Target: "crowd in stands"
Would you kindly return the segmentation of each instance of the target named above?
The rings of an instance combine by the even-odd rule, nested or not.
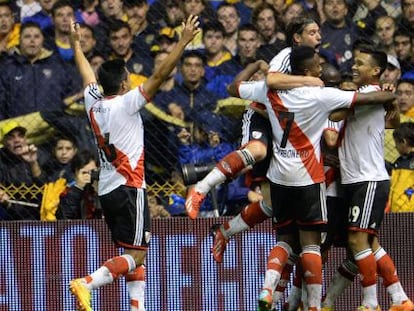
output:
[[[66,190],[54,195],[59,203],[55,214],[57,219],[98,218],[102,216],[96,197],[94,173],[99,164],[89,123],[83,107],[82,81],[74,63],[70,40],[71,18],[80,24],[82,49],[95,70],[106,60],[119,58],[124,60],[128,69],[132,86],[139,86],[174,48],[181,34],[181,22],[189,15],[199,15],[202,30],[189,45],[180,63],[164,83],[142,114],[145,126],[146,176],[148,184],[182,182],[180,173],[182,165],[202,166],[217,162],[230,152],[238,148],[242,113],[246,103],[230,97],[226,88],[240,71],[250,63],[260,59],[268,62],[286,46],[286,27],[293,18],[306,14],[320,22],[322,40],[319,50],[322,59],[339,70],[345,82],[352,79],[353,49],[358,42],[369,43],[388,53],[388,65],[381,82],[395,85],[401,116],[401,127],[395,130],[386,130],[384,163],[387,167],[392,180],[389,209],[394,212],[414,210],[414,0],[197,0],[40,0],[0,1],[0,138],[3,146],[0,150],[0,220],[41,219],[41,195],[11,199],[8,189],[22,185],[44,185],[64,178]],[[249,191],[240,177],[219,187],[218,196],[220,215],[234,215],[246,203]],[[175,200],[171,209],[171,193],[149,193],[152,217],[166,217],[185,214],[184,202]],[[202,215],[211,216],[213,201],[206,200]]]

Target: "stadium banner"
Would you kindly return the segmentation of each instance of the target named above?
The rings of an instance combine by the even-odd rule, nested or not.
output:
[[[210,253],[212,241],[208,233],[211,225],[215,223],[223,223],[226,218],[206,218],[193,221],[186,218],[156,219],[152,221],[152,238],[147,260],[147,280],[146,311],[200,311],[248,311],[257,310],[256,301],[263,280],[267,254],[276,242],[276,238],[269,221],[233,238],[228,245],[222,264],[216,264]],[[75,302],[68,289],[70,279],[83,276],[99,267],[104,261],[121,253],[113,245],[107,228],[103,220],[40,222],[0,222],[0,311],[45,311],[76,310]],[[414,298],[414,214],[386,214],[379,241],[395,261],[402,284],[410,298]],[[93,292],[93,309],[98,311],[129,310],[127,291],[124,280],[120,279],[112,284]],[[344,311],[355,310],[360,300],[360,286],[357,278],[352,286],[338,299],[335,310]],[[324,273],[325,287],[345,255],[344,249],[332,249]],[[391,300],[378,279],[381,308],[388,309]]]

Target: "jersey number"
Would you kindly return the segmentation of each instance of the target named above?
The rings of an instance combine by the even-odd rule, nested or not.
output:
[[[99,145],[99,155],[103,163],[104,162],[106,157],[106,160],[112,163],[116,158],[116,151],[114,145],[109,143],[109,133],[106,133],[104,136],[104,143]]]
[[[278,119],[282,129],[284,128],[282,140],[280,144],[281,148],[285,148],[287,143],[287,140],[293,123],[294,117],[294,112],[281,111],[279,112],[278,113]]]

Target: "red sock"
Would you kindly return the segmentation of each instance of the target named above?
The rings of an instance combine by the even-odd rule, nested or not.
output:
[[[310,252],[303,252],[301,258],[302,268],[304,272],[304,278],[307,284],[322,284],[322,259],[320,254],[318,254]]]
[[[110,259],[103,264],[109,271],[111,273],[114,280],[121,276],[122,275],[126,275],[129,271],[129,265],[127,260],[122,256],[118,256]]]
[[[243,170],[246,166],[242,158],[237,151],[232,152],[226,156],[216,164],[217,169],[218,169],[225,175],[227,179],[230,179],[234,177]]]
[[[359,273],[361,276],[361,283],[363,287],[367,287],[376,284],[376,261],[374,256],[371,251],[369,255],[363,258],[359,258],[358,253],[355,257],[355,260],[358,267]]]
[[[378,275],[382,277],[384,286],[387,287],[395,283],[399,282],[399,280],[394,263],[390,256],[386,254],[380,258],[380,259],[376,261],[377,267],[377,271]]]
[[[264,212],[261,208],[259,202],[255,202],[257,203],[251,203],[246,206],[241,212],[241,217],[249,227],[253,227],[257,224],[261,223],[265,220],[269,218]]]
[[[134,270],[127,274],[125,278],[126,282],[135,281],[145,281],[145,270],[146,272],[145,266],[141,265]]]
[[[277,246],[273,247],[269,254],[267,262],[267,270],[274,270],[280,273],[281,274],[284,267],[287,261],[289,256],[289,252],[286,248],[281,246],[282,245],[275,245]]]

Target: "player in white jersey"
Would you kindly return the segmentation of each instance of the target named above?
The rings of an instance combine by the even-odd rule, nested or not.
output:
[[[130,298],[130,309],[136,311],[144,311],[145,281],[145,259],[150,237],[150,221],[145,188],[143,123],[139,112],[157,91],[159,87],[175,67],[186,46],[200,30],[198,28],[198,17],[190,16],[183,24],[183,33],[176,47],[148,79],[139,87],[131,89],[128,71],[123,60],[114,60],[103,63],[98,70],[98,78],[104,92],[101,91],[93,70],[83,53],[80,44],[79,25],[72,22],[71,42],[75,57],[75,61],[82,77],[84,86],[85,108],[95,135],[100,159],[99,189],[98,193],[106,221],[115,244],[124,248],[124,254],[107,260],[99,269],[88,275],[70,282],[70,290],[75,296],[80,310],[91,310],[91,291],[112,282],[121,276],[125,277]]]
[[[355,107],[351,115],[347,117],[343,138],[339,150],[341,177],[346,203],[349,208],[348,228],[349,232],[348,243],[361,276],[361,282],[363,289],[363,297],[362,306],[357,310],[379,310],[376,288],[376,274],[380,275],[392,299],[392,307],[388,310],[414,310],[414,305],[408,298],[400,283],[392,259],[379,244],[376,236],[384,215],[384,211],[389,191],[389,177],[385,168],[383,151],[384,129],[394,127],[399,124],[399,115],[394,106],[388,107],[392,111],[386,116],[384,107],[378,106],[365,107]],[[359,92],[363,93],[379,89],[379,77],[385,69],[387,62],[386,54],[365,46],[355,54],[355,63],[352,68],[353,72],[353,80],[359,87]],[[333,310],[327,307],[322,310]]]
[[[229,88],[229,94],[265,104],[272,125],[273,143],[273,155],[267,175],[271,183],[271,194],[273,210],[273,218],[278,229],[279,242],[269,255],[275,259],[268,262],[263,289],[271,297],[275,284],[279,281],[281,272],[294,246],[300,240],[302,252],[301,259],[307,288],[310,310],[316,310],[320,309],[322,273],[322,263],[320,253],[320,232],[326,223],[326,217],[324,175],[319,143],[327,119],[331,111],[340,107],[350,107],[354,104],[371,104],[380,102],[384,103],[394,99],[394,95],[388,92],[367,94],[356,96],[356,92],[347,92],[332,88],[302,87],[284,91],[273,91],[268,89],[266,83],[262,81],[256,82],[232,83]],[[291,55],[291,62],[294,74],[301,74],[318,77],[320,73],[319,57],[313,48],[304,46],[293,49]],[[268,310],[271,306],[271,300],[261,300],[262,292],[259,298],[260,310]],[[297,226],[299,230],[299,240],[296,238]]]
[[[271,136],[270,125],[267,117],[263,116],[265,108],[262,104],[253,103],[246,111],[243,117],[242,138],[241,149],[229,154],[218,163],[216,168],[200,181],[187,194],[186,207],[191,218],[195,218],[198,213],[198,209],[205,197],[212,187],[236,176],[248,167],[253,167],[250,175],[253,182],[260,183],[264,182],[271,152]],[[212,231],[214,239],[212,250],[214,261],[221,262],[229,238],[233,235],[248,229],[270,217],[272,212],[266,205],[258,202],[254,202],[245,207],[242,212],[231,220],[222,225],[213,226]],[[290,61],[289,57],[291,48],[286,48],[279,53],[272,62],[272,71],[268,76],[276,77],[273,86],[282,89],[305,85],[324,85],[318,77],[304,76],[290,76]],[[287,42],[292,45],[308,45],[314,47],[318,46],[321,41],[318,23],[312,19],[306,18],[299,18],[291,22],[287,31]],[[236,79],[251,79],[248,72],[245,78],[237,75]],[[267,192],[262,188],[263,193]]]

